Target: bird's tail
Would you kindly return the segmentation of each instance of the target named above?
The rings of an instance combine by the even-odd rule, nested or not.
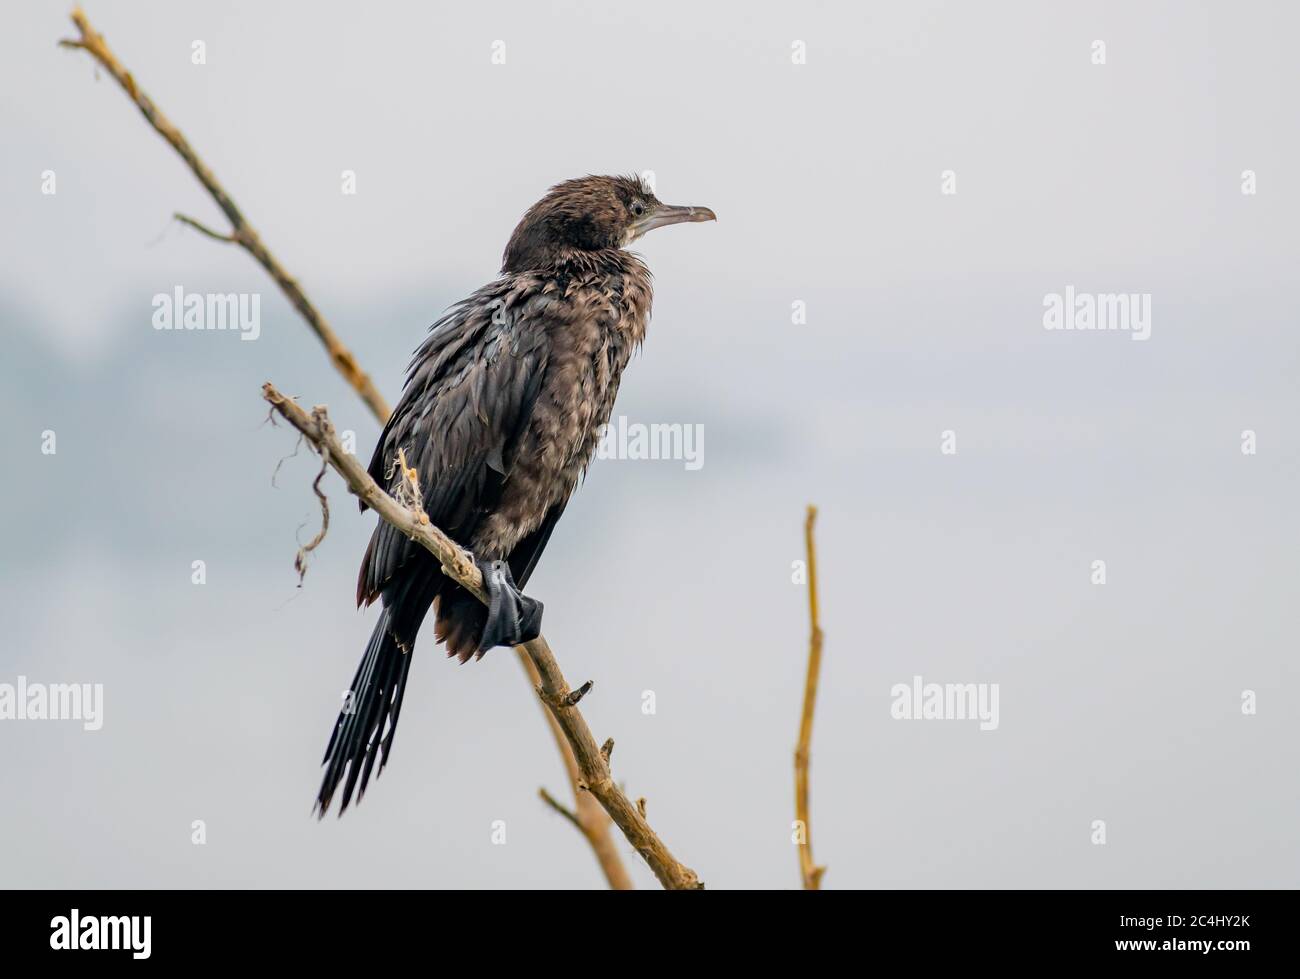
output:
[[[458,585],[452,583],[437,598],[435,606],[435,640],[444,643],[449,657],[456,656],[463,664],[476,655],[482,657],[479,647],[487,620],[487,607],[475,596]]]
[[[340,814],[347,809],[359,779],[358,802],[362,798],[377,758],[381,773],[390,752],[412,658],[411,650],[402,648],[390,631],[390,612],[385,607],[376,625],[337,720],[323,761],[326,771],[316,802],[316,813],[323,818],[341,782],[344,786]]]

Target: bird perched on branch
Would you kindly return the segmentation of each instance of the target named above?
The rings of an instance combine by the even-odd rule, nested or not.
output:
[[[362,561],[357,590],[358,605],[380,601],[382,610],[325,753],[326,772],[315,804],[322,817],[342,784],[341,812],[363,794],[376,762],[382,771],[392,746],[417,634],[432,607],[436,639],[463,663],[494,646],[519,644],[539,635],[543,604],[521,593],[592,454],[613,407],[622,372],[645,336],[652,300],[651,272],[626,247],[652,229],[678,223],[716,220],[710,208],[666,206],[637,178],[592,176],[558,184],[525,214],[505,248],[501,277],[449,309],[412,356],[402,397],[389,418],[369,466],[370,476],[391,490],[405,477],[397,471],[399,449],[416,473],[429,519],[475,555],[490,601],[486,606],[441,571],[436,558],[384,521],[377,525]]]

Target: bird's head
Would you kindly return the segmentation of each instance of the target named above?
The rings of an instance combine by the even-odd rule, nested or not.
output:
[[[671,206],[660,202],[649,187],[635,177],[615,176],[589,176],[557,184],[527,212],[513,233],[504,253],[502,271],[507,273],[549,267],[571,252],[624,248],[650,230],[672,224],[716,220],[714,212],[706,207]]]

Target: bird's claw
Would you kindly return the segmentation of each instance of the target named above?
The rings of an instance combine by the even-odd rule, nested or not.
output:
[[[514,646],[536,638],[540,635],[543,603],[522,594],[515,583],[508,565],[504,560],[478,562],[488,596],[488,614],[477,653],[481,655],[487,650],[496,646]]]

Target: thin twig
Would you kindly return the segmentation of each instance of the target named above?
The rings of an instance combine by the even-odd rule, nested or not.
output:
[[[809,804],[809,774],[812,731],[823,643],[823,635],[819,625],[814,528],[818,508],[808,505],[805,524],[805,540],[807,556],[807,574],[811,629],[806,682],[798,741],[795,753],[795,793],[797,829],[801,834],[799,849],[799,859],[804,890],[818,890],[826,868],[815,864],[812,853]]]
[[[192,228],[213,239],[226,243],[239,243],[236,233],[224,234],[208,227],[192,217],[176,212],[172,217],[177,221]]]
[[[565,706],[576,706],[589,691],[595,686],[593,681],[588,680],[582,685],[568,694],[564,700]]]
[[[576,814],[554,798],[545,788],[539,788],[539,795],[542,800],[555,811],[566,818],[577,828],[581,831],[582,827]]]
[[[307,556],[323,542],[327,535],[329,527],[329,509],[328,500],[320,486],[322,480],[328,469],[328,458],[323,456],[321,468],[312,484],[313,491],[319,501],[322,513],[322,520],[320,530],[309,543],[300,547],[295,558],[295,568],[299,574],[299,588],[302,584],[307,570]]]
[[[609,765],[572,697],[574,691],[569,687],[546,640],[541,636],[520,646],[538,674],[538,695],[557,722],[574,756],[581,784],[599,803],[667,889],[698,889],[702,886],[696,873],[677,860],[646,821],[642,806],[634,806],[612,778]],[[482,576],[471,555],[456,544],[421,511],[406,509],[383,490],[355,458],[342,452],[324,407],[316,406],[310,414],[267,383],[262,393],[273,409],[298,429],[346,482],[350,491],[376,512],[378,516],[421,545],[438,559],[444,571],[483,602],[486,598]]]
[[[102,35],[95,31],[79,7],[70,15],[81,37],[59,41],[61,47],[85,51],[110,73],[150,124],[176,150],[226,216],[234,229],[228,234],[216,231],[194,218],[177,212],[174,219],[219,242],[241,245],[270,274],[325,347],[335,367],[360,396],[381,424],[388,420],[389,406],[293,277],[275,259],[212,172],[177,129],[137,85],[133,77],[109,49]],[[580,828],[592,847],[611,889],[633,889],[632,881],[610,833],[610,820],[591,796],[579,788],[578,767],[561,728],[551,714],[543,710],[573,790]],[[517,649],[521,665],[534,689],[541,681],[526,654]]]

